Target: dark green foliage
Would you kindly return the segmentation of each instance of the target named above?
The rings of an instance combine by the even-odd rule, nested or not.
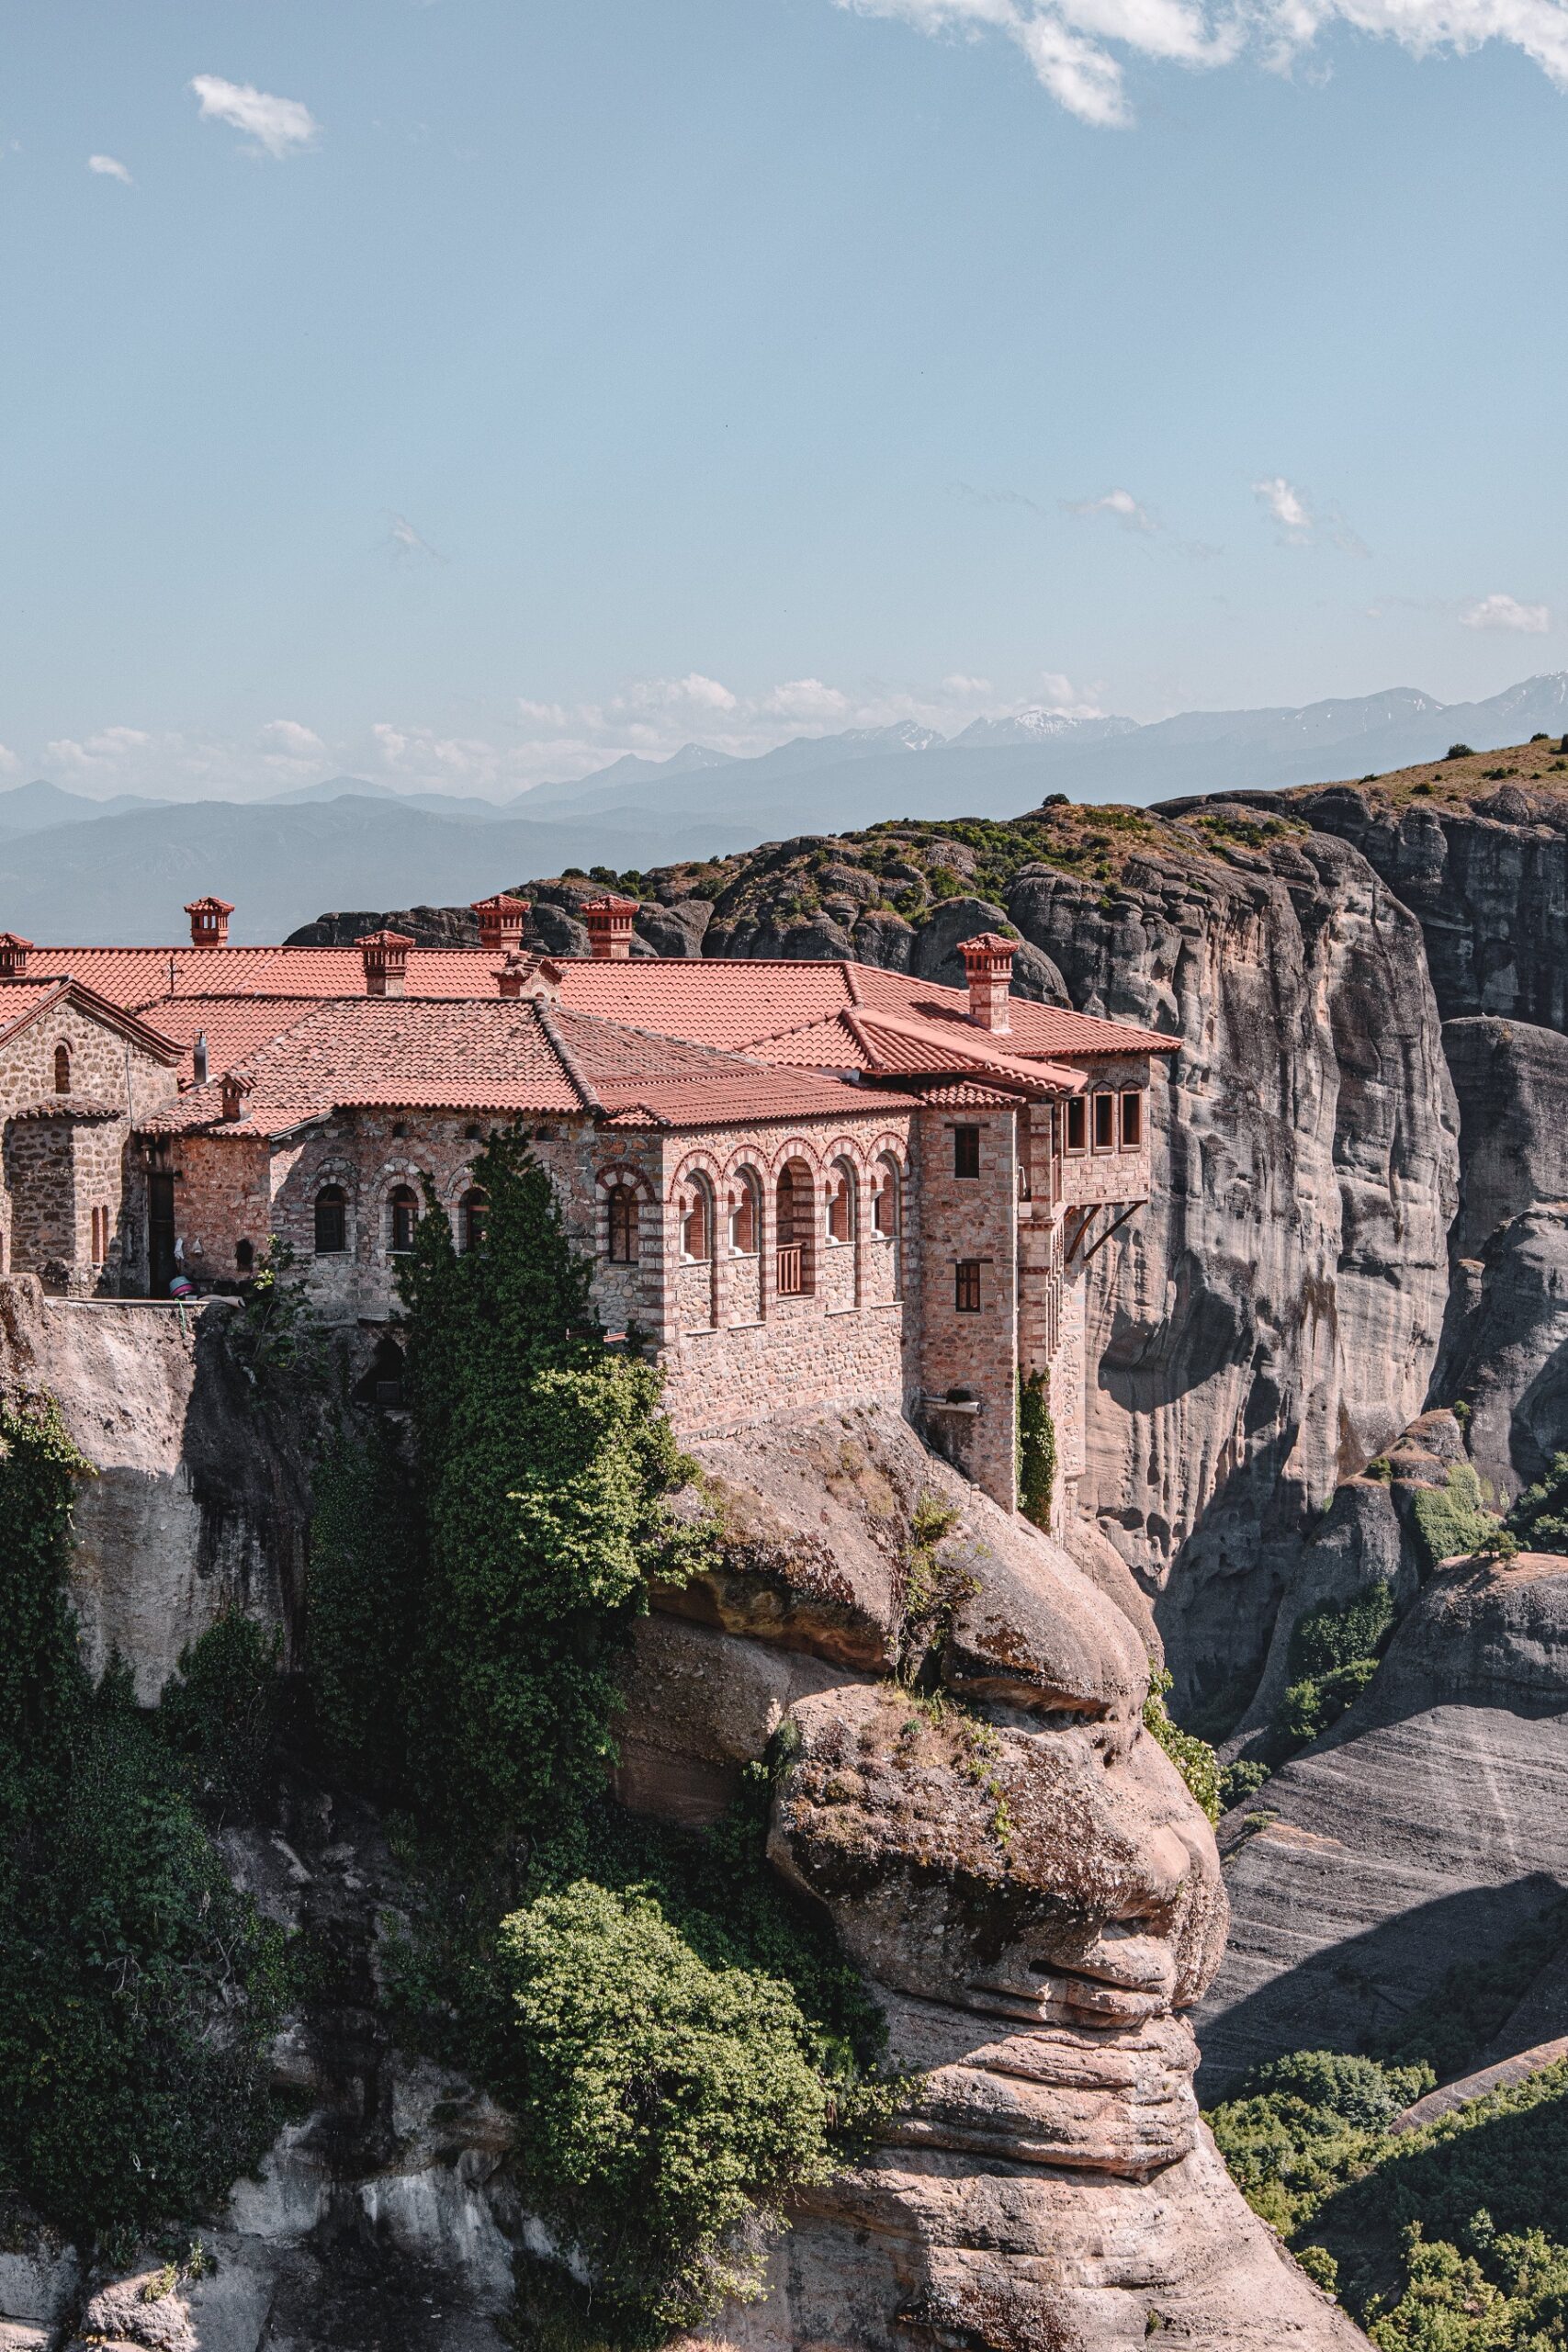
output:
[[[581,1881],[514,1912],[501,1924],[498,1962],[514,2015],[511,2089],[524,2130],[528,2185],[589,2253],[607,2300],[660,2330],[698,2321],[728,2292],[754,2288],[761,2243],[750,2232],[736,2243],[737,2227],[789,2189],[828,2177],[829,2093],[809,2055],[807,2023],[789,1987],[776,1977],[705,1962],[649,1897]]]
[[[1497,1516],[1484,1510],[1479,1476],[1471,1464],[1451,1465],[1444,1488],[1417,1488],[1413,1496],[1413,1512],[1428,1569],[1435,1569],[1442,1560],[1459,1555],[1469,1556],[1483,1549],[1498,1532]]]
[[[1035,1525],[1047,1527],[1055,1489],[1057,1456],[1055,1423],[1050,1409],[1048,1374],[1036,1371],[1021,1382],[1019,1398],[1019,1483],[1021,1510]]]
[[[1407,2133],[1391,2135],[1388,2122],[1435,2080],[1453,2080],[1473,2063],[1529,1981],[1561,1945],[1564,1906],[1560,1904],[1489,1962],[1461,1964],[1382,2041],[1374,2057],[1303,2051],[1253,2071],[1238,2098],[1214,2109],[1210,2120],[1227,2164],[1252,2204],[1304,2255],[1318,2249],[1317,2277],[1332,2265],[1343,2297],[1387,2352],[1534,2352],[1568,2339],[1547,2325],[1568,2309],[1552,2303],[1568,2250],[1540,2233],[1561,2228],[1568,2190],[1568,2064],[1561,2064]]]
[[[415,1652],[423,1584],[418,1500],[386,1434],[378,1428],[362,1441],[341,1433],[316,1467],[307,1589],[308,1643],[318,1724],[333,1764],[354,1779],[399,1795],[406,1790],[410,1668]]]
[[[1550,1554],[1568,1554],[1568,1453],[1556,1453],[1544,1478],[1523,1492],[1506,1516],[1504,1526],[1523,1549]]]
[[[1450,760],[1474,756],[1473,748],[1463,742],[1455,742],[1450,746],[1445,757]]]
[[[1259,1759],[1240,1759],[1222,1769],[1220,1776],[1219,1799],[1222,1812],[1228,1810],[1256,1793],[1271,1776],[1270,1768]]]
[[[218,1822],[252,1817],[262,1794],[276,1729],[281,1636],[231,1611],[179,1655],[178,1676],[166,1683],[160,1702],[159,1726],[165,1743],[186,1761],[205,1813]]]
[[[189,1714],[174,1747],[136,1707],[127,1673],[113,1666],[95,1692],[82,1668],[64,1588],[73,1482],[83,1471],[51,1406],[41,1401],[20,1411],[0,1410],[0,2188],[22,2196],[66,2235],[122,2238],[218,2205],[272,2136],[264,2054],[284,1989],[282,1940],[232,1889],[191,1801],[180,1746],[195,1720]]]
[[[680,1573],[660,1498],[682,1478],[682,1461],[659,1407],[659,1376],[643,1363],[609,1352],[590,1316],[591,1265],[567,1243],[551,1181],[516,1134],[494,1136],[474,1167],[491,1204],[484,1248],[457,1255],[446,1217],[423,1218],[414,1253],[399,1272],[409,1329],[407,1385],[417,1440],[430,1552],[415,1781],[425,1804],[491,1844],[570,1821],[593,1794],[614,1753],[611,1728],[622,1652],[651,1572]]]
[[[1345,1604],[1327,1603],[1298,1619],[1292,1632],[1288,1660],[1292,1679],[1285,1693],[1271,1734],[1269,1760],[1275,1764],[1329,1728],[1370,1685],[1394,1623],[1393,1594],[1386,1583],[1371,1585]]]

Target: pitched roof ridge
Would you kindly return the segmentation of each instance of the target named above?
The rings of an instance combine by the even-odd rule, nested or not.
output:
[[[601,1028],[634,1035],[658,1044],[681,1046],[687,1049],[728,1063],[742,1061],[761,1069],[772,1067],[758,1057],[738,1048],[711,1046],[701,1040],[680,1037],[671,1031],[650,1028],[607,1014],[563,1005],[552,1007],[553,1016],[575,1023],[590,1023]]]
[[[539,1000],[532,1000],[533,1009],[539,1026],[554,1052],[573,1089],[577,1091],[584,1108],[593,1114],[603,1115],[605,1106],[583,1076],[572,1054],[564,1042],[552,1017],[552,1009]]]
[[[855,963],[845,958],[841,963],[840,967],[847,993],[852,1006],[859,1006],[863,1001]]]

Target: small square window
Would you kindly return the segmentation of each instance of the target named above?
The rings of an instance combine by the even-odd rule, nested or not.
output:
[[[953,1171],[955,1178],[975,1179],[980,1175],[980,1131],[977,1126],[961,1125],[953,1129]]]
[[[1068,1153],[1081,1153],[1087,1149],[1087,1102],[1083,1096],[1075,1096],[1066,1100],[1065,1125],[1066,1133],[1065,1148]]]
[[[1143,1097],[1141,1091],[1130,1091],[1122,1093],[1121,1104],[1121,1143],[1122,1150],[1137,1150],[1143,1146]]]
[[[962,1261],[955,1264],[955,1308],[957,1312],[976,1313],[981,1312],[981,1261]]]
[[[1108,1093],[1097,1093],[1093,1099],[1093,1144],[1096,1151],[1111,1150],[1115,1145],[1115,1097]]]

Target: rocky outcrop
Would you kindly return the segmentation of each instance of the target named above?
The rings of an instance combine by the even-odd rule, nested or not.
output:
[[[1223,2097],[1249,2064],[1303,2044],[1355,2050],[1376,2039],[1461,1963],[1496,1962],[1526,1928],[1553,1914],[1568,1883],[1562,1825],[1568,1779],[1568,1559],[1526,1555],[1507,1563],[1472,1563],[1436,1575],[1400,1625],[1371,1689],[1316,1745],[1292,1760],[1221,1826],[1233,1923],[1226,1954],[1199,2017],[1205,2096]]]
[[[1050,944],[1078,1008],[1164,1029],[1183,1040],[1156,1115],[1152,1202],[1097,1262],[1091,1299],[1087,1474],[1079,1491],[1116,1545],[1159,1594],[1157,1616],[1183,1704],[1259,1666],[1295,1563],[1300,1517],[1390,1442],[1425,1400],[1447,1295],[1446,1236],[1455,1200],[1456,1135],[1438,1025],[1416,925],[1353,852],[1323,839],[1258,831],[1222,860],[1174,825],[1156,854],[1135,849],[1122,864],[1109,902],[1076,878],[1043,870],[1020,875],[1008,909],[1021,931]]]
[[[1568,1039],[1551,1030],[1492,1016],[1451,1020],[1444,1025],[1444,1043],[1460,1109],[1462,1177],[1461,1204],[1451,1238],[1453,1277],[1433,1392],[1468,1406],[1470,1454],[1500,1499],[1540,1476],[1556,1452],[1568,1446]]]
[[[1440,797],[1405,797],[1400,778],[1387,779],[1375,792],[1345,785],[1309,790],[1275,800],[1318,829],[1352,844],[1422,924],[1432,980],[1444,1020],[1491,1014],[1561,1031],[1568,1027],[1568,797],[1530,773],[1498,782],[1477,758],[1440,788]],[[1515,768],[1549,766],[1527,749],[1513,756]]]
[[[695,1448],[726,1554],[697,1596],[663,1594],[638,1643],[621,1734],[627,1801],[687,1820],[716,1809],[771,1735],[782,1760],[770,1849],[779,1870],[829,1913],[887,2016],[890,2062],[920,2078],[864,2162],[798,2203],[759,2306],[727,2310],[702,2340],[762,2350],[826,2343],[880,2352],[922,2339],[1001,2352],[1110,2352],[1160,2330],[1223,2352],[1290,2341],[1326,2348],[1365,2340],[1295,2269],[1238,2198],[1201,2131],[1190,2086],[1196,2051],[1183,2016],[1214,1969],[1225,1912],[1211,1833],[1171,1763],[1142,1729],[1145,1639],[1057,1545],[976,1494],[889,1411],[864,1411],[827,1421],[801,1419]],[[886,1679],[893,1657],[916,1685]]]
[[[54,1396],[70,1436],[96,1473],[78,1486],[72,1589],[87,1662],[96,1675],[115,1651],[133,1668],[139,1699],[153,1703],[185,1647],[230,1608],[274,1623],[291,1645],[298,1633],[309,1507],[305,1468],[299,1451],[256,1407],[255,1392],[228,1345],[226,1324],[239,1310],[225,1298],[188,1304],[45,1298],[34,1276],[0,1280],[0,1382],[8,1395],[42,1390]]]

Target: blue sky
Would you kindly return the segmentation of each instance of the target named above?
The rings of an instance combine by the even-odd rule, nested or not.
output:
[[[1568,10],[1560,0],[1405,0],[1404,41],[1378,34],[1384,0],[1256,0],[1246,20],[1162,0],[0,0],[0,730],[13,778],[39,773],[84,791],[254,792],[342,771],[492,795],[693,738],[753,750],[791,733],[916,716],[943,729],[1032,702],[1155,717],[1183,707],[1301,701],[1404,683],[1457,700],[1568,662],[1568,530],[1562,491],[1568,298]]]

